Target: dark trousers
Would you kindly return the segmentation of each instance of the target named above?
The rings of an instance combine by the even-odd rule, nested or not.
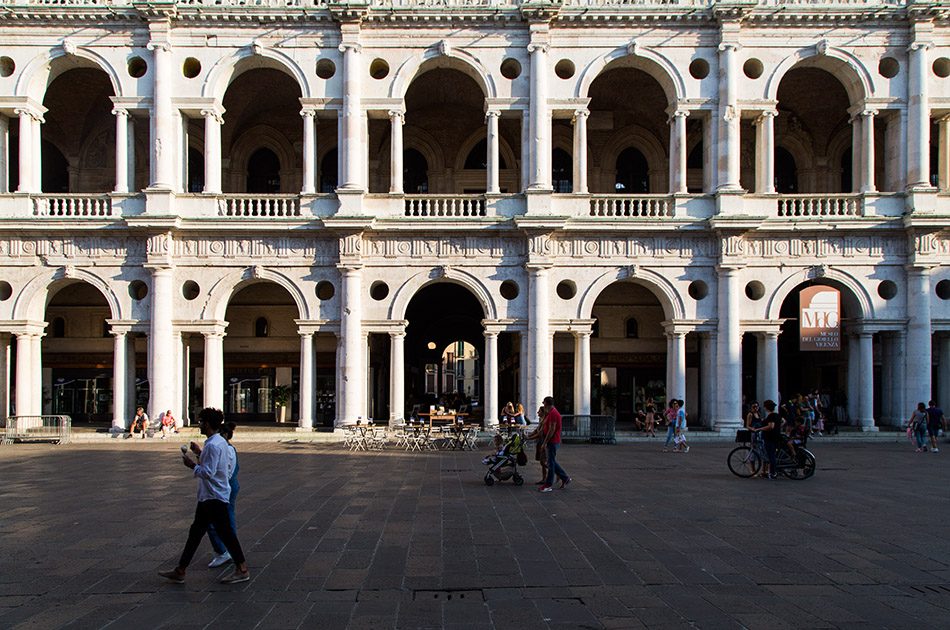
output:
[[[554,482],[555,476],[565,482],[570,477],[556,461],[557,452],[560,444],[547,443],[546,446],[548,462],[546,485],[551,486]]]
[[[214,525],[216,531],[235,564],[239,565],[245,562],[245,557],[243,551],[231,524],[228,512],[228,503],[217,500],[207,500],[197,504],[193,523],[190,528],[187,541],[178,565],[183,568],[189,565],[211,523]]]
[[[770,473],[774,476],[777,472],[777,450],[778,444],[772,440],[766,439],[764,442],[764,446],[770,466]]]

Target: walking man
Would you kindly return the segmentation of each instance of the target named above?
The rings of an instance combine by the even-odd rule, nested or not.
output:
[[[543,399],[543,405],[546,411],[542,433],[542,440],[546,447],[548,464],[546,482],[539,488],[540,492],[552,492],[555,475],[560,481],[559,488],[565,488],[572,480],[556,460],[557,452],[561,443],[562,416],[554,406],[553,398],[549,396]]]
[[[192,443],[192,449],[200,452],[199,463],[193,461],[185,450],[182,455],[184,466],[193,469],[197,482],[197,504],[194,520],[190,528],[188,538],[177,567],[167,571],[160,571],[159,575],[174,583],[184,583],[187,568],[208,528],[212,524],[235,564],[235,568],[232,574],[221,579],[221,583],[231,584],[249,581],[249,572],[243,551],[231,524],[228,512],[230,493],[229,479],[236,464],[235,457],[226,440],[219,432],[225,419],[221,410],[206,407],[198,413],[198,422],[201,433],[208,438],[200,451],[196,443]]]

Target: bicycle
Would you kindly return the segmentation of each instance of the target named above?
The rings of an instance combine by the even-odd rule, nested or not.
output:
[[[747,429],[739,429],[735,440],[741,444],[733,449],[727,457],[727,464],[731,472],[740,478],[748,478],[758,474],[768,459],[760,436]],[[779,472],[789,479],[796,480],[802,480],[807,479],[814,475],[817,465],[815,456],[802,445],[796,446],[794,458],[785,444],[780,444],[777,449],[776,456],[776,464],[774,474]]]

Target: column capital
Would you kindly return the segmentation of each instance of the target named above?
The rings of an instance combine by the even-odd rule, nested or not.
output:
[[[553,266],[553,264],[549,262],[529,262],[524,263],[524,267],[526,271],[533,275],[540,275],[544,272],[550,270]]]
[[[21,118],[29,118],[44,124],[45,120],[41,111],[35,108],[28,106],[18,107],[14,109],[14,113]]]
[[[879,113],[878,110],[869,108],[868,109],[864,109],[858,114],[862,117],[867,118],[871,118],[875,116]]]
[[[338,263],[337,267],[343,275],[348,275],[350,276],[359,274],[363,267],[363,265],[358,263]]]
[[[754,124],[760,124],[768,118],[776,118],[779,114],[778,110],[772,109],[768,109],[766,110],[762,110],[754,120]]]
[[[354,42],[344,42],[338,45],[338,49],[340,52],[345,53],[349,50],[355,53],[360,53],[362,49],[361,44]]]
[[[742,49],[742,45],[736,42],[721,42],[717,48],[720,53],[731,52],[737,52]]]
[[[394,122],[398,119],[401,124],[405,124],[405,112],[400,109],[388,109],[388,115],[391,121]]]
[[[499,110],[495,109],[490,109],[485,112],[486,121],[490,118],[496,118],[496,119],[500,117],[501,113]]]
[[[212,109],[204,109],[200,110],[200,114],[207,120],[212,120],[217,123],[222,124],[224,123],[222,114],[225,112],[216,108]]]
[[[572,119],[572,123],[574,123],[579,119],[586,119],[589,117],[590,113],[589,109],[585,108],[577,108],[573,113]]]
[[[317,114],[316,110],[312,108],[304,108],[299,113],[302,118],[315,118]]]
[[[493,339],[498,337],[499,333],[498,331],[487,329],[483,331],[483,336],[487,339]]]
[[[171,43],[168,41],[154,40],[149,42],[146,46],[147,50],[155,52],[161,51],[162,52],[170,52],[172,49]]]
[[[541,52],[539,53],[546,54],[550,49],[550,44],[546,43],[530,43],[526,46],[526,50],[530,53]]]
[[[116,107],[111,110],[111,112],[114,116],[127,118],[131,115],[128,109],[123,107]]]
[[[932,49],[935,45],[931,42],[927,41],[916,41],[918,42],[913,42],[908,45],[906,51],[911,52],[926,51]]]
[[[406,336],[406,332],[403,330],[392,330],[388,333],[391,339],[404,339]]]

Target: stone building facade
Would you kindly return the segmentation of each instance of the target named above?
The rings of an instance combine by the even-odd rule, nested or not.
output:
[[[371,417],[395,422],[466,381],[472,409],[491,423],[506,400],[520,399],[530,411],[549,393],[575,415],[608,412],[627,420],[649,399],[684,398],[693,424],[729,431],[740,423],[743,399],[775,399],[813,388],[824,390],[842,418],[867,430],[901,423],[917,401],[950,399],[950,4],[901,0],[662,0],[424,0],[214,0],[2,0],[0,27],[0,326],[3,414],[59,413],[126,426],[136,403],[186,416],[207,404],[251,420],[270,417],[281,384],[291,389],[291,418],[303,430]],[[840,290],[843,340],[839,350],[809,353],[798,350],[798,291],[815,283]]]

